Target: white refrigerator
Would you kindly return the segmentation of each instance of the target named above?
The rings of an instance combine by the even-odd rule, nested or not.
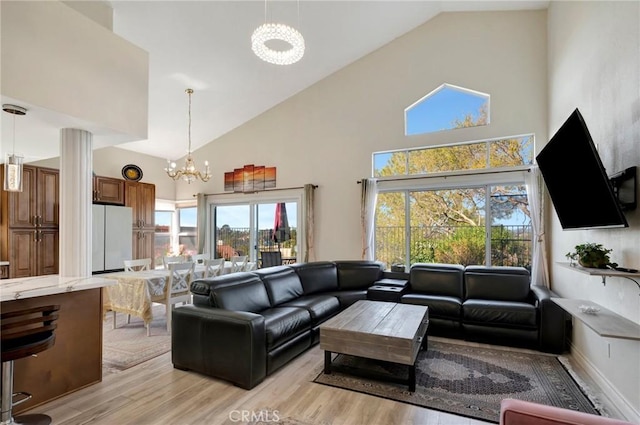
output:
[[[92,204],[92,211],[93,215],[92,238],[92,269],[93,273],[97,273],[109,271],[124,270],[124,260],[132,259],[132,208],[120,206],[104,205]]]

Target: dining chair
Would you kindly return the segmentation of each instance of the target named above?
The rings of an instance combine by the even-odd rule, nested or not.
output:
[[[276,266],[282,265],[282,255],[280,251],[261,251],[261,268],[271,267]]]
[[[169,273],[169,277],[166,283],[164,291],[164,298],[152,301],[165,304],[166,310],[167,331],[171,333],[171,315],[173,306],[178,303],[189,303],[191,298],[190,288],[190,284],[193,279],[195,263],[190,262],[174,262],[168,264]]]
[[[246,269],[248,262],[248,256],[235,256],[231,257],[231,259],[232,264],[231,265],[231,273],[246,271]]]
[[[151,266],[151,258],[144,258],[146,259],[128,260],[124,260],[124,270],[128,272],[133,272],[150,270]]]
[[[204,278],[219,276],[223,274],[225,263],[225,258],[219,258],[217,259],[206,259],[204,262],[205,267]]]
[[[162,257],[163,261],[163,265],[164,269],[169,269],[168,265],[171,263],[183,263],[187,261],[187,257],[182,255],[178,255],[176,256],[164,256]]]
[[[124,271],[129,272],[137,272],[150,270],[151,264],[151,258],[146,258],[144,259],[128,260],[124,260]],[[116,313],[117,312],[113,311],[113,329],[116,329]],[[130,324],[131,315],[127,313],[127,319],[126,323]]]
[[[195,254],[191,255],[191,261],[195,263],[194,264],[198,265],[202,265],[204,264],[206,260],[210,259],[210,254],[206,253],[202,253],[204,254]]]

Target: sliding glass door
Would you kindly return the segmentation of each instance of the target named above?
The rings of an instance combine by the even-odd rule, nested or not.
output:
[[[248,255],[250,261],[260,261],[262,251],[280,251],[284,263],[292,263],[296,261],[298,250],[298,202],[284,199],[275,201],[212,205],[212,240],[217,257],[229,258],[235,255]]]

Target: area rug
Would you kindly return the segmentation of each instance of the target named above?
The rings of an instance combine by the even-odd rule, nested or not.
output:
[[[122,371],[168,352],[171,348],[171,338],[166,328],[165,305],[153,305],[153,320],[151,324],[151,336],[147,336],[147,332],[142,319],[138,317],[132,316],[129,324],[126,323],[127,314],[116,313],[116,328],[113,330],[113,312],[107,312],[103,326],[103,371],[108,373]]]
[[[362,378],[355,375],[373,371],[379,375],[398,378],[407,378],[407,366],[339,354],[331,363],[344,371],[333,371],[328,375],[321,373],[315,378],[314,382],[360,392],[485,421],[499,423],[500,401],[505,398],[513,398],[595,414],[599,413],[557,358],[551,355],[514,351],[506,349],[455,344],[430,340],[428,350],[420,353],[416,365],[416,389],[414,393],[409,392],[406,385]]]

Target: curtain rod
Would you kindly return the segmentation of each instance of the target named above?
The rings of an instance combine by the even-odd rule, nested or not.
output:
[[[225,195],[238,194],[253,194],[267,192],[287,190],[304,189],[304,185],[300,187],[277,188],[271,189],[267,189],[259,191],[245,192],[227,192],[211,193],[207,193],[203,195],[205,196]],[[314,189],[318,188],[318,185],[311,185]],[[193,194],[193,197],[197,197],[197,194]]]
[[[530,167],[525,169],[517,169],[509,170],[493,171],[471,172],[460,174],[450,175],[452,174],[424,175],[417,175],[405,177],[392,178],[380,180],[378,180],[379,182],[390,181],[394,181],[415,180],[429,178],[443,178],[454,177],[479,175],[490,174],[508,173],[517,172],[523,171],[530,172]],[[359,180],[355,182],[360,185],[363,181]]]

